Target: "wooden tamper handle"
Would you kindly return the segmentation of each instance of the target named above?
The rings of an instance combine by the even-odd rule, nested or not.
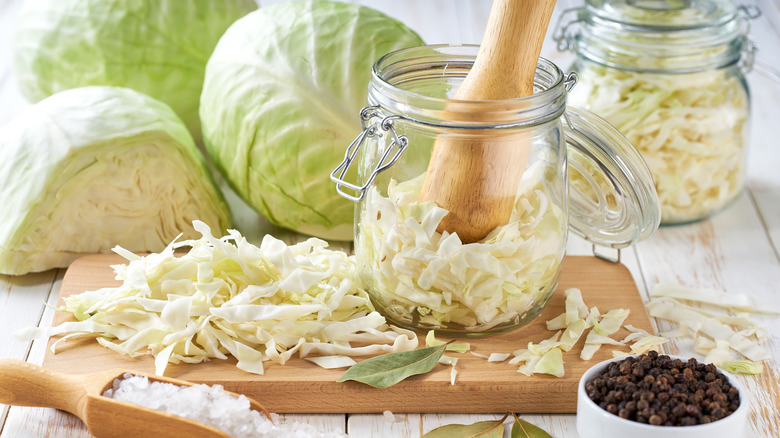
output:
[[[449,211],[438,227],[438,231],[456,233],[464,243],[479,241],[495,228],[508,222],[513,206],[519,182],[527,163],[530,146],[527,136],[516,136],[514,141],[508,138],[494,139],[488,134],[479,136],[443,137],[436,140],[420,195],[420,202],[432,201]],[[473,66],[454,95],[455,100],[486,101],[518,98],[533,95],[534,75],[543,42],[556,0],[494,0],[483,40]]]

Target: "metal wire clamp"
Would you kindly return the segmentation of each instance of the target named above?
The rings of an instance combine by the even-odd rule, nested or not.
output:
[[[365,197],[366,191],[378,174],[392,166],[398,159],[408,145],[408,140],[406,136],[398,135],[394,127],[394,119],[403,118],[397,114],[384,117],[380,121],[369,124],[370,120],[379,116],[378,112],[379,106],[366,106],[360,112],[361,123],[363,130],[348,147],[344,159],[334,170],[329,177],[336,184],[336,190],[343,197],[354,202],[362,201]],[[355,160],[360,149],[367,138],[376,137],[382,137],[384,132],[389,132],[392,137],[392,141],[385,151],[376,166],[363,185],[359,186],[348,182],[345,179],[347,172]],[[397,149],[394,155],[387,161],[393,149]],[[347,193],[345,189],[353,190],[355,194]]]

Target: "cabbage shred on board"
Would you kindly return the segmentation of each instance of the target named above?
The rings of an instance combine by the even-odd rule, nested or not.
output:
[[[266,360],[283,364],[295,354],[305,358],[309,356],[357,356],[411,350],[417,347],[417,338],[413,332],[387,325],[384,317],[375,311],[366,293],[354,284],[355,268],[353,258],[341,251],[326,250],[327,242],[314,238],[289,246],[267,234],[259,247],[250,243],[234,229],[222,238],[214,237],[206,224],[195,220],[193,225],[203,238],[171,243],[164,251],[141,257],[121,248],[114,249],[130,262],[113,267],[122,285],[83,293],[66,298],[63,310],[72,313],[78,320],[47,329],[30,328],[16,334],[25,339],[65,334],[51,347],[55,352],[58,343],[73,337],[96,337],[100,344],[119,353],[135,356],[151,353],[155,357],[156,373],[162,376],[168,363],[195,363],[232,356],[236,358],[238,369],[263,375]],[[190,248],[186,254],[177,257],[173,251]]]

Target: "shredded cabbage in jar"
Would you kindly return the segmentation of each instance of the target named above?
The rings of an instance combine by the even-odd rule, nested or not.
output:
[[[463,244],[456,234],[440,233],[435,230],[447,211],[432,202],[417,202],[424,175],[401,183],[391,180],[387,188],[388,196],[382,196],[374,186],[369,190],[362,209],[356,244],[357,265],[362,281],[377,306],[391,321],[402,326],[456,333],[474,333],[500,331],[523,323],[536,315],[547,302],[557,282],[565,246],[565,220],[563,211],[545,191],[542,165],[536,165],[526,170],[520,185],[514,208],[508,223],[495,229],[479,242]]]
[[[683,223],[703,218],[715,212],[737,196],[743,187],[745,143],[749,110],[748,95],[740,78],[721,70],[707,71],[683,74],[667,74],[626,71],[582,62],[582,68],[578,69],[579,82],[569,97],[569,102],[592,111],[604,118],[624,134],[643,156],[653,174],[662,212],[662,223]]]

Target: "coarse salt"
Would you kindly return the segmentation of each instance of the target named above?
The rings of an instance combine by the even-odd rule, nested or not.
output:
[[[347,437],[341,432],[321,432],[311,425],[297,422],[287,423],[274,423],[262,413],[251,409],[249,399],[242,395],[236,397],[224,391],[223,385],[212,385],[198,384],[191,386],[180,386],[168,383],[151,381],[146,377],[126,373],[120,378],[115,379],[112,388],[105,391],[103,395],[110,398],[135,404],[187,418],[218,428],[233,438],[264,438],[281,437],[308,438],[313,437],[324,438]]]

